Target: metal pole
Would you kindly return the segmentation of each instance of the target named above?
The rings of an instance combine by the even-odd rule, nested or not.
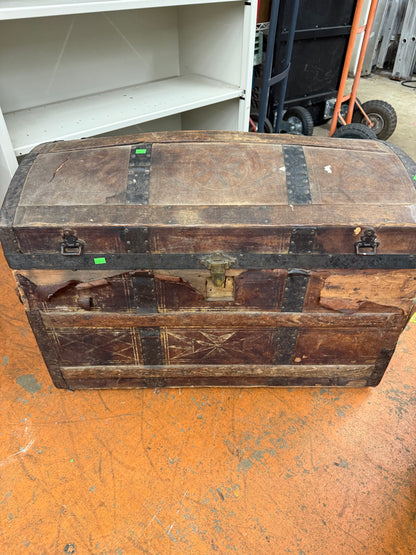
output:
[[[294,0],[292,3],[292,8],[289,25],[289,31],[286,56],[285,58],[284,65],[287,70],[285,78],[281,81],[279,89],[277,118],[275,130],[278,134],[281,129],[284,101],[286,93],[288,78],[288,74],[291,62],[292,53],[298,13],[299,7],[299,0]]]
[[[278,14],[280,5],[280,0],[272,0],[272,3],[270,19],[269,31],[263,77],[260,105],[258,127],[257,131],[261,133],[264,132],[264,121],[265,121],[268,104],[270,88],[270,83],[273,61],[273,60]]]
[[[359,83],[361,76],[362,69],[367,47],[373,23],[378,2],[378,0],[372,0],[369,13],[367,18],[367,22],[365,26],[365,31],[361,47],[360,52],[359,58],[354,78],[348,110],[346,117],[347,124],[351,123],[356,100],[357,92]]]
[[[338,92],[338,94],[334,110],[329,136],[332,136],[336,129],[338,120],[341,110],[341,105],[345,98],[344,96],[345,88],[348,76],[349,68],[353,52],[355,40],[359,26],[359,22],[364,1],[365,0],[358,0],[356,6],[349,40],[340,82]],[[346,99],[349,99],[348,95]]]

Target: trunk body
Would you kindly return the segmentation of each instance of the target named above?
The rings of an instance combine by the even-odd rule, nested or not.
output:
[[[394,146],[379,142],[217,132],[178,132],[42,144],[24,159],[12,182],[1,213],[0,235],[5,255],[15,275],[18,290],[45,361],[56,386],[70,389],[182,386],[374,386],[381,380],[402,330],[413,311],[416,288],[415,164]]]

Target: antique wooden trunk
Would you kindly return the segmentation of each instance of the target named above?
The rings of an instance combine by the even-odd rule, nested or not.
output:
[[[397,148],[378,141],[326,139],[284,135],[265,135],[218,132],[180,132],[51,143],[39,146],[23,160],[11,184],[2,210],[0,229],[2,245],[39,346],[56,387],[73,389],[219,385],[258,386],[374,386],[379,382],[389,362],[402,329],[413,311],[416,294],[416,165]]]

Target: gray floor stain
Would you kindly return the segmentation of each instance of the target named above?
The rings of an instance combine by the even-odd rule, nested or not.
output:
[[[30,375],[25,375],[19,376],[16,380],[17,383],[28,392],[32,394],[34,394],[40,390],[42,389],[42,384],[38,382],[33,374],[28,374]]]
[[[245,472],[250,469],[253,465],[253,462],[249,459],[244,459],[239,463],[238,467],[238,471],[242,471]]]

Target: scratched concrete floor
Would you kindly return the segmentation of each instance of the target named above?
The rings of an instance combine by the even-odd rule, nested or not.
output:
[[[408,324],[381,385],[374,389],[193,389],[69,392],[53,388],[16,294],[10,272],[0,254],[0,554],[92,554],[96,555],[233,553],[283,555],[416,554],[416,323]]]

